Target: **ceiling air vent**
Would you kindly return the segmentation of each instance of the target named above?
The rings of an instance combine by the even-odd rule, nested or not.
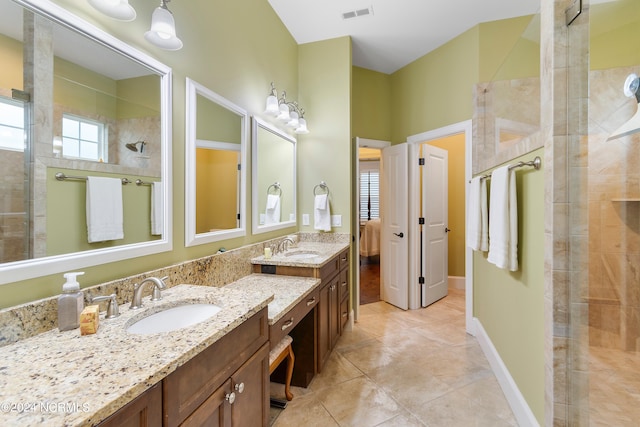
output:
[[[371,15],[373,15],[373,9],[374,8],[370,7],[369,8],[359,9],[342,13],[342,16],[344,20],[353,18],[366,16]]]

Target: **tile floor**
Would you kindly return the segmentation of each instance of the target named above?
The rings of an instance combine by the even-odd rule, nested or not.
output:
[[[293,387],[294,398],[284,411],[273,410],[274,427],[391,426],[409,427],[414,426],[517,426],[516,421],[482,351],[474,338],[466,334],[464,328],[464,291],[453,290],[447,297],[425,309],[404,311],[382,302],[360,306],[360,318],[352,331],[345,331],[322,372],[316,376],[308,388]],[[272,383],[272,396],[283,396],[283,386]]]

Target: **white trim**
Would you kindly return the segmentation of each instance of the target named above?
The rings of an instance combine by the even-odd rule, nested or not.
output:
[[[505,365],[487,333],[483,327],[479,319],[474,317],[473,320],[476,338],[491,367],[514,414],[519,426],[525,427],[530,426],[539,426],[538,422]]]
[[[443,138],[457,134],[464,133],[465,137],[465,181],[467,184],[472,176],[472,119],[461,122],[411,136],[407,138],[407,142],[411,144],[418,144],[426,141]],[[474,335],[473,320],[473,252],[469,247],[465,247],[465,276],[466,280],[465,301],[465,323],[467,333]],[[468,206],[468,183],[465,188],[465,219]]]
[[[467,279],[463,276],[448,276],[448,288],[450,289],[465,290],[466,280]]]

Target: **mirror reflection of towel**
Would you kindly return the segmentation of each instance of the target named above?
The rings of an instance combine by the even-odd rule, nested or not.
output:
[[[314,203],[314,229],[324,231],[331,231],[331,223],[330,204],[328,198],[328,194],[320,194],[315,196]]]
[[[123,222],[122,181],[117,178],[95,177],[88,176],[86,186],[86,215],[88,242],[90,243],[121,239],[124,239]]]
[[[151,235],[162,235],[163,227],[163,192],[162,182],[152,182],[151,203]]]
[[[280,215],[280,196],[275,194],[268,194],[266,205],[265,218],[265,225],[278,223],[281,222]]]

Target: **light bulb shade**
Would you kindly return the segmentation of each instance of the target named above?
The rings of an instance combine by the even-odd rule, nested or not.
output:
[[[162,7],[157,7],[152,14],[152,20],[151,29],[145,33],[145,39],[160,48],[168,50],[180,50],[183,46],[182,41],[176,36],[175,27],[175,22],[172,14],[169,10]]]
[[[275,95],[270,95],[267,97],[266,104],[265,113],[270,114],[276,116],[278,115],[280,111],[277,98]]]
[[[298,121],[298,126],[295,130],[294,132],[297,134],[308,134],[309,132],[308,128],[307,127],[306,119],[305,119],[301,117]]]
[[[290,120],[289,108],[285,103],[281,103],[279,106],[279,110],[280,112],[277,118],[282,121],[286,121],[285,122]]]
[[[97,10],[105,15],[117,20],[126,21],[133,21],[136,17],[136,10],[129,4],[128,0],[88,0],[88,3]]]
[[[295,111],[290,111],[290,119],[287,123],[287,126],[295,128],[297,128],[299,124],[299,120],[298,118],[299,116],[297,112]]]

